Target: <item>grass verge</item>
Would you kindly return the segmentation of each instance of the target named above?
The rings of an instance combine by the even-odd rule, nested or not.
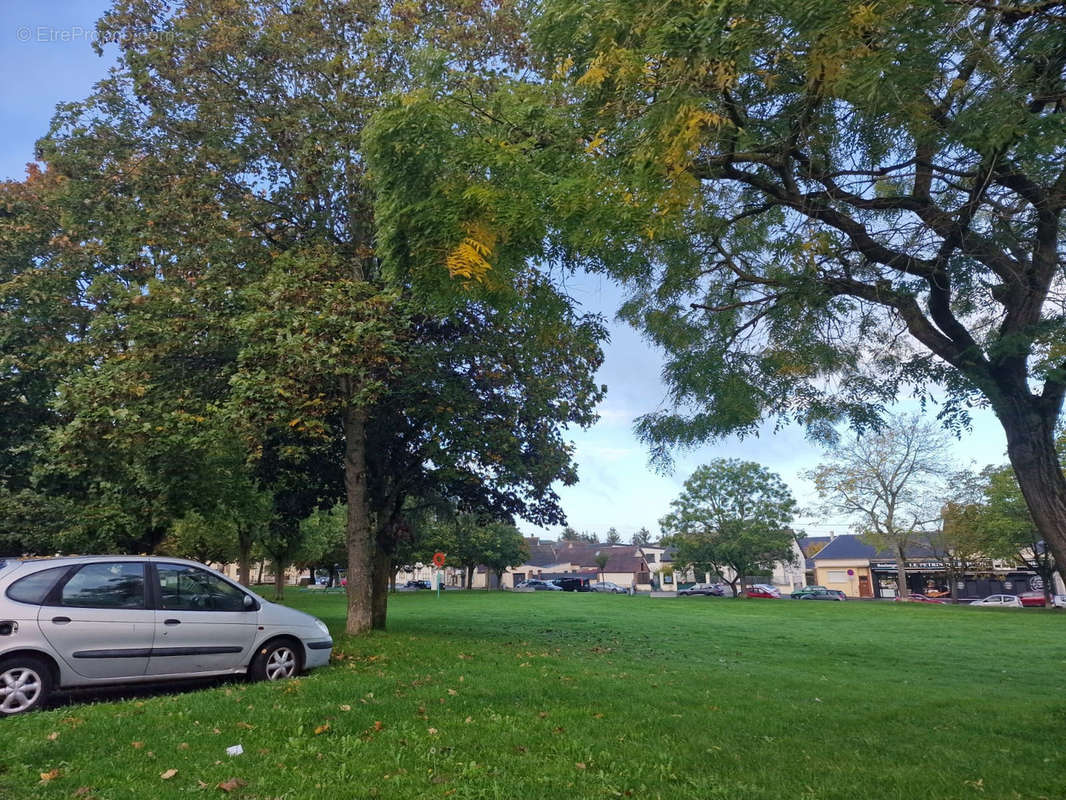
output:
[[[324,618],[336,637],[335,664],[285,684],[232,681],[210,687],[86,704],[76,698],[48,711],[0,721],[0,798],[163,798],[177,797],[306,798],[726,798],[1061,798],[1066,796],[1066,616],[1052,612],[879,604],[506,593],[401,593],[390,603],[390,631],[359,638],[342,638],[344,597],[293,591],[289,603]],[[225,747],[237,744],[244,755],[227,757]]]

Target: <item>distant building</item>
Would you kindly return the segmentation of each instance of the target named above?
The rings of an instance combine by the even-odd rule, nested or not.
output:
[[[867,598],[895,598],[900,592],[898,585],[897,555],[894,549],[879,549],[855,535],[841,535],[826,544],[810,560],[813,564],[813,583],[841,591],[850,597]],[[956,589],[959,597],[976,598],[998,593],[1017,594],[1042,588],[1041,580],[1032,571],[1004,561],[989,561],[988,567],[965,574]],[[947,574],[942,563],[928,546],[916,543],[905,550],[907,584],[902,593],[925,593],[931,589],[941,592],[950,591]]]

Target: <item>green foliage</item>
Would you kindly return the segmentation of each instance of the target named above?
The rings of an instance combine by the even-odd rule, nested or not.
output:
[[[701,572],[707,571],[728,578],[735,589],[737,580],[773,568],[776,563],[791,561],[793,536],[790,526],[795,508],[795,503],[789,490],[777,475],[756,463],[732,459],[717,459],[699,468],[685,481],[683,493],[671,503],[672,511],[660,520],[664,544],[677,547],[675,562]]]
[[[609,528],[605,537],[605,543],[609,545],[621,544],[621,536],[617,530],[617,529],[613,527]]]
[[[467,588],[471,588],[473,572],[476,567],[485,566],[498,576],[508,568],[523,563],[529,556],[528,548],[519,530],[511,523],[469,513],[454,513],[440,518],[428,526],[425,544],[428,550],[446,552],[448,563],[463,567],[467,573]]]
[[[740,5],[679,0],[661,4],[614,0],[595,5],[553,0],[537,6],[529,27],[536,75],[507,82],[451,73],[430,91],[404,94],[367,129],[386,262],[407,273],[444,260],[463,238],[467,223],[490,229],[501,265],[550,256],[622,279],[632,292],[621,314],[664,350],[671,407],[641,417],[637,427],[659,464],[669,464],[672,451],[733,433],[750,434],[767,418],[802,424],[811,436],[831,442],[841,419],[860,431],[883,424],[884,410],[903,393],[943,404],[938,416],[948,427],[964,428],[974,404],[990,406],[1003,424],[1028,505],[1050,545],[1066,560],[1066,481],[1056,463],[1052,438],[1066,392],[1066,317],[1056,290],[1063,258],[1062,212],[1066,205],[1066,34],[1057,2],[1009,7],[966,0],[870,3],[757,0]]]
[[[237,533],[235,520],[220,518],[209,519],[196,512],[191,512],[175,522],[159,548],[159,553],[191,559],[207,564],[229,564],[237,558]]]

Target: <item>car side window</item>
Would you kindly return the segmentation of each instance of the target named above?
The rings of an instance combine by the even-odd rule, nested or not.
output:
[[[57,581],[70,570],[69,565],[42,570],[31,574],[17,580],[9,587],[6,593],[9,599],[19,602],[37,605],[41,605]]]
[[[132,609],[145,608],[143,564],[135,562],[90,563],[80,568],[63,586],[60,595],[60,605],[70,607]]]
[[[222,579],[203,570],[190,566],[170,564],[158,564],[156,568],[158,573],[159,585],[160,608],[172,610],[245,611],[244,601],[245,593]]]

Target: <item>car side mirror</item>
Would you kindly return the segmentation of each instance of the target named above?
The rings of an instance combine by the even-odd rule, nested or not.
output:
[[[257,608],[257,604],[254,598],[246,594],[243,598],[243,605],[246,610],[253,610]]]

